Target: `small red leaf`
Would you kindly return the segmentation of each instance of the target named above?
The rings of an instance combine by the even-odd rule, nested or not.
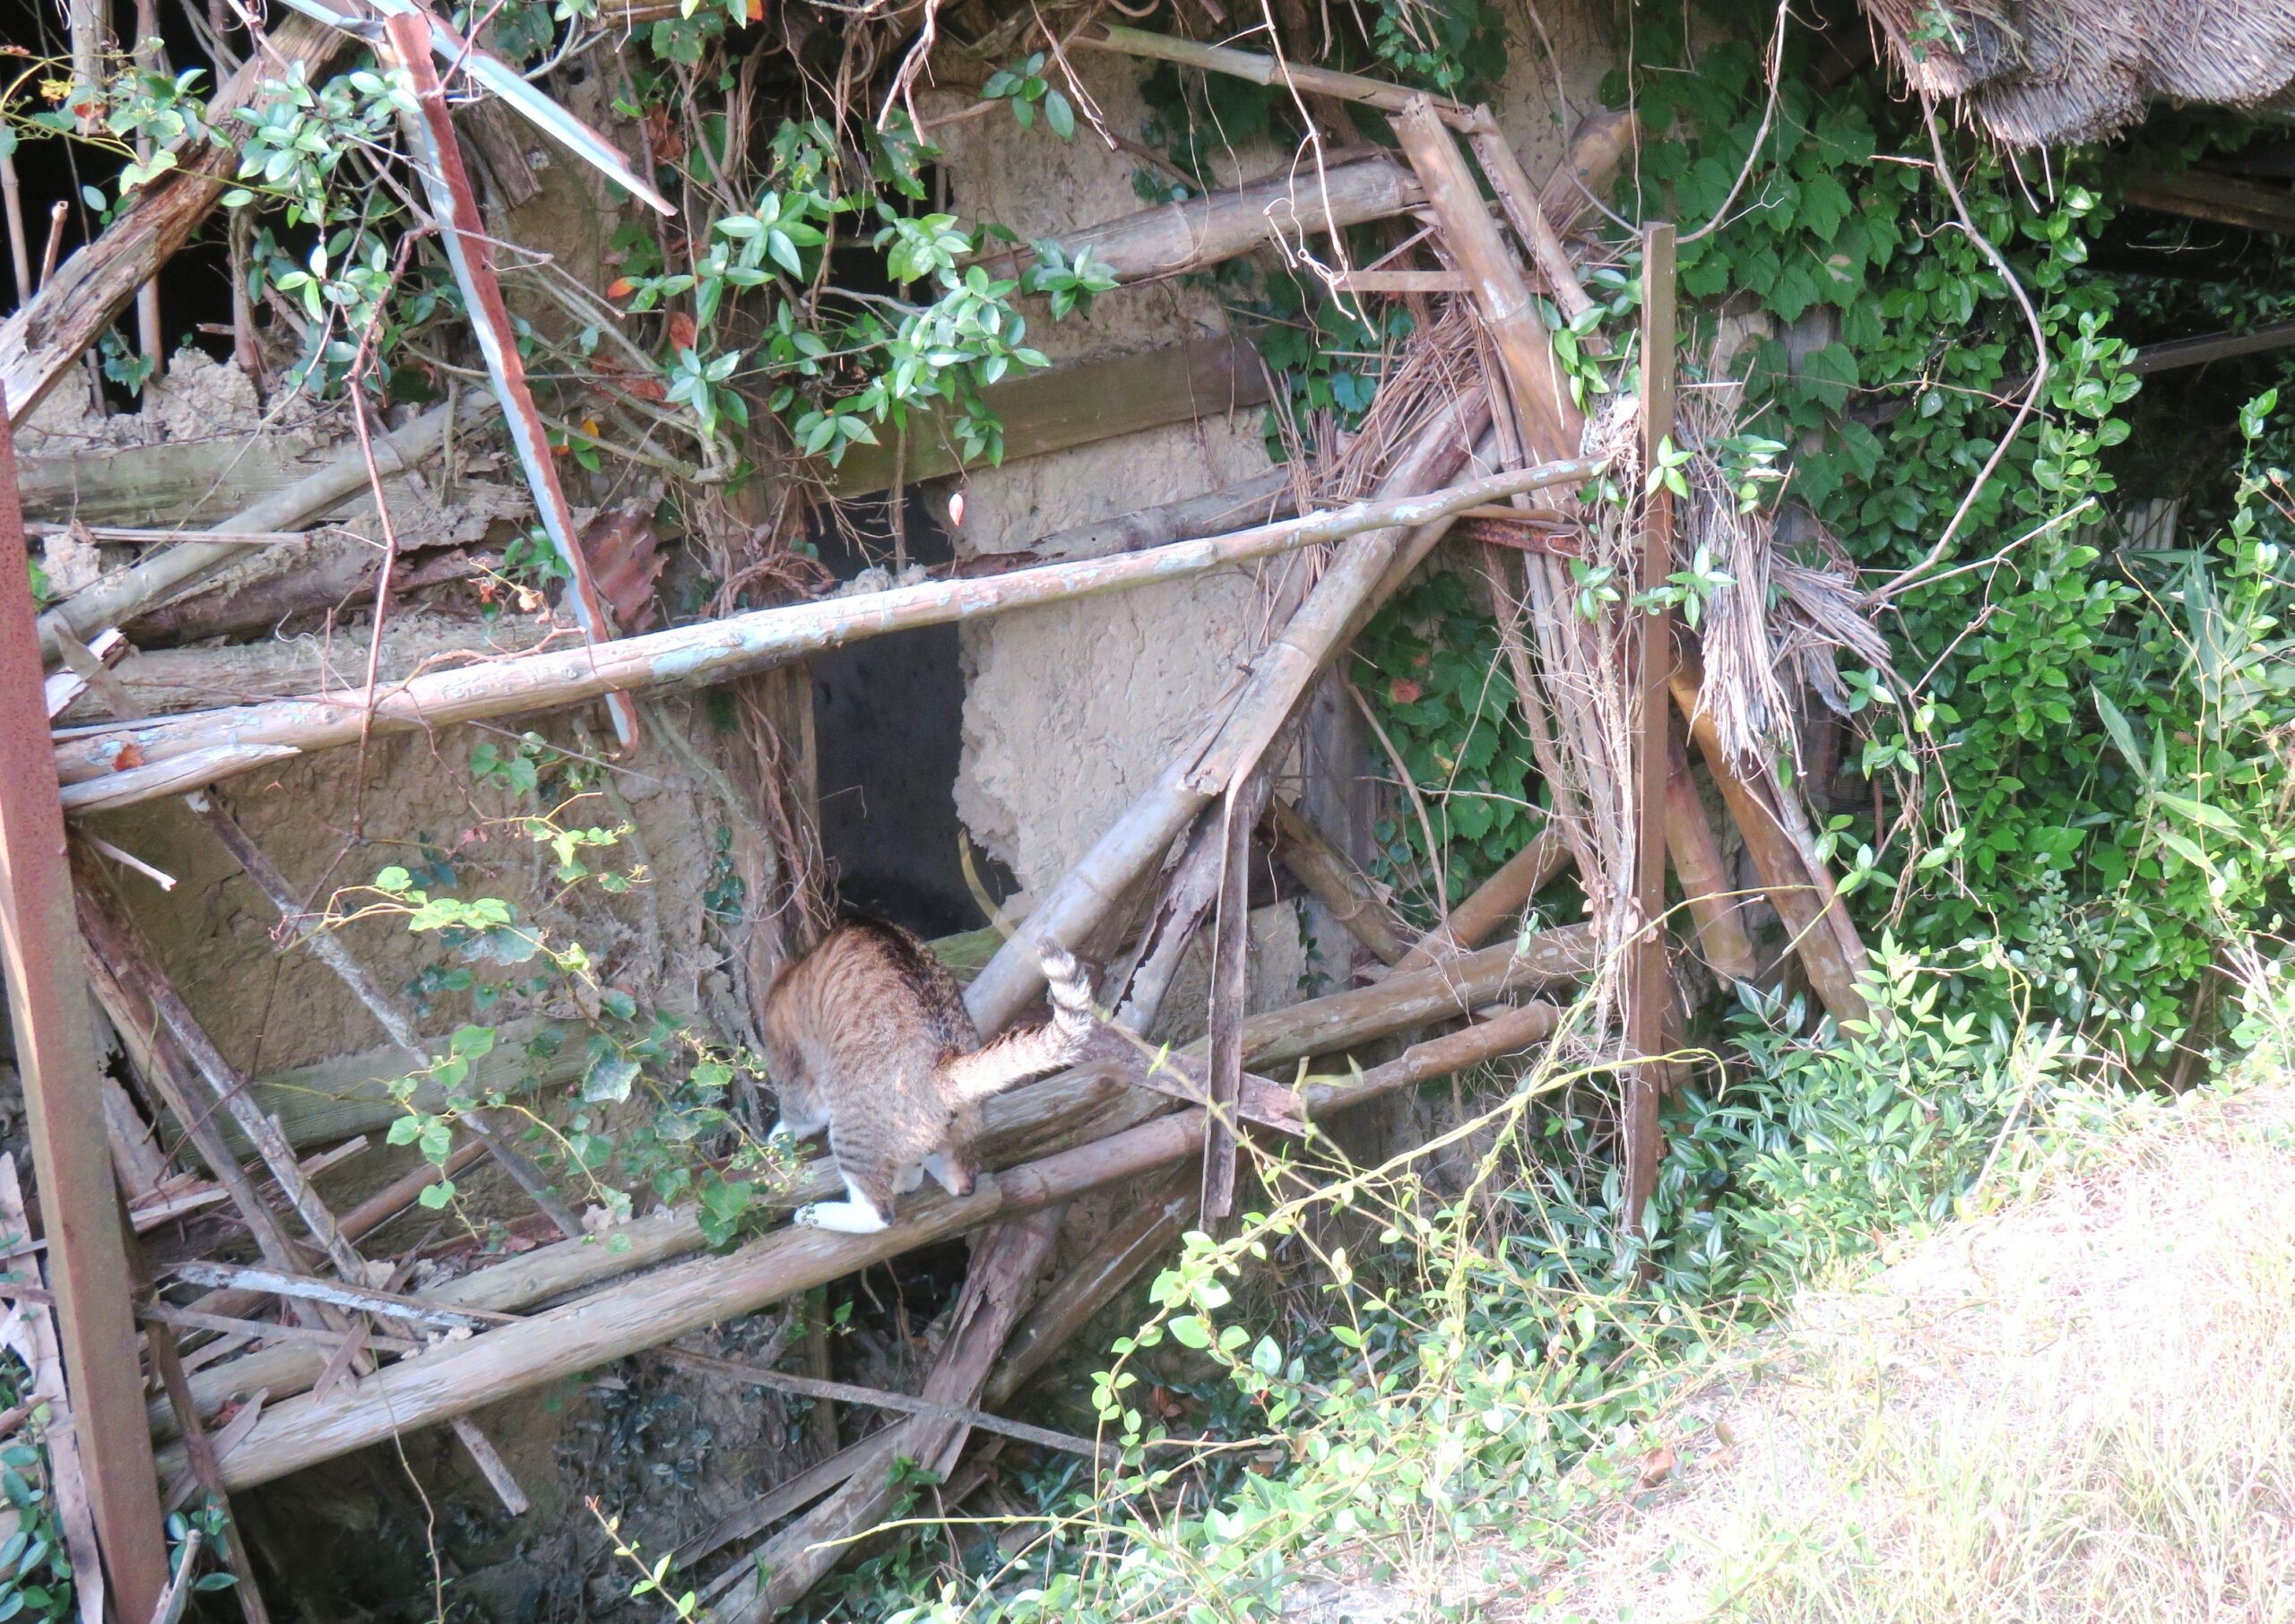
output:
[[[697,341],[697,329],[693,317],[682,312],[671,311],[667,318],[670,341],[673,348],[680,350],[692,349]]]
[[[1389,694],[1391,702],[1399,704],[1414,703],[1422,696],[1424,690],[1422,685],[1413,680],[1398,678],[1390,681]]]
[[[629,297],[634,291],[633,284],[628,278],[617,278],[608,285],[606,291],[608,298],[619,299]]]

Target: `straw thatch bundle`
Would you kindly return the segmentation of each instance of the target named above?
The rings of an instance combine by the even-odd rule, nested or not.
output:
[[[2031,146],[2105,138],[2137,121],[2154,98],[2256,108],[2286,101],[2295,86],[2295,5],[2274,0],[1863,0],[1913,87],[1935,96],[1962,99],[1993,136],[2012,146]]]

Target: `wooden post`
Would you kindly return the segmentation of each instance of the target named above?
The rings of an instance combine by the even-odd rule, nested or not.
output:
[[[108,1153],[91,1003],[81,959],[61,808],[52,762],[11,431],[0,412],[0,858],[5,975],[43,1219],[74,1430],[110,1587],[122,1618],[149,1619],[169,1576],[152,1450],[144,1419],[126,1239]]]
[[[1671,751],[1667,681],[1673,664],[1671,613],[1660,605],[1638,611],[1640,730],[1636,766],[1635,893],[1638,932],[1632,943],[1627,977],[1627,1041],[1634,1066],[1628,1079],[1625,1122],[1624,1226],[1627,1233],[1641,1236],[1662,1151],[1657,1109],[1663,1079],[1654,1058],[1666,1050],[1663,1030],[1668,980],[1665,929],[1666,815]],[[1663,587],[1673,565],[1673,497],[1659,477],[1675,419],[1676,233],[1671,223],[1659,221],[1644,227],[1641,351],[1642,457],[1646,486],[1640,586],[1645,595]]]

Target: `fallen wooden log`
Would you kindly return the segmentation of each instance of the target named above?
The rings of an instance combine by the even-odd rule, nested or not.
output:
[[[374,730],[401,731],[572,704],[611,692],[714,683],[869,636],[1197,574],[1314,543],[1435,522],[1459,510],[1517,492],[1583,481],[1598,465],[1575,461],[1493,475],[1427,495],[1407,495],[1139,553],[1026,570],[991,580],[943,582],[770,609],[574,650],[515,656],[489,664],[420,675],[370,696]],[[162,719],[71,737],[57,748],[59,775],[82,797],[107,793],[96,780],[126,778],[112,764],[130,747],[153,773],[199,750],[317,749],[359,739],[369,696],[362,692]],[[116,806],[190,787],[178,778],[158,789],[114,790],[103,804]]]
[[[1581,975],[1590,969],[1591,940],[1583,928],[1569,928],[1535,938],[1520,952],[1511,942],[1407,975],[1251,1017],[1244,1028],[1244,1054],[1251,1064],[1268,1064],[1340,1050],[1485,1006],[1513,993]],[[593,1240],[556,1243],[417,1293],[424,1302],[504,1313],[567,1297],[621,1274],[671,1262],[706,1244],[697,1215],[688,1208],[636,1220],[611,1231],[611,1244]],[[1125,1086],[1122,1067],[1095,1062],[988,1101],[984,1150],[992,1166],[1039,1153],[1079,1131],[1122,1130],[1170,1106],[1164,1097]],[[304,1390],[316,1379],[325,1361],[307,1348],[281,1345],[194,1373],[194,1394],[204,1412],[262,1388],[278,1398]],[[789,1188],[765,1195],[767,1205],[792,1208],[842,1188],[830,1161],[811,1162]]]

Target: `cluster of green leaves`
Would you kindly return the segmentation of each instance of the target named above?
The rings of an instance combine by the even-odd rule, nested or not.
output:
[[[784,1165],[787,1159],[748,1133],[733,1107],[737,1081],[763,1075],[753,1056],[709,1045],[682,1023],[601,979],[596,961],[582,942],[559,940],[500,896],[461,896],[452,865],[426,859],[420,872],[402,865],[385,868],[337,920],[394,917],[411,933],[437,938],[446,955],[420,980],[424,995],[463,997],[478,1019],[455,1029],[442,1054],[386,1084],[402,1112],[388,1131],[390,1144],[414,1146],[436,1167],[451,1159],[457,1121],[473,1111],[507,1112],[524,1118],[524,1137],[537,1161],[559,1172],[617,1223],[631,1217],[637,1190],[667,1203],[694,1201],[706,1240],[726,1245],[756,1210],[760,1178]],[[609,862],[628,829],[572,825],[544,813],[515,819],[516,830],[550,859],[550,877],[568,892],[583,886],[619,896],[636,882]],[[580,790],[562,771],[574,762],[529,734],[509,750],[484,742],[472,752],[472,776],[522,799]],[[545,1009],[578,1012],[578,1021],[542,1023],[515,1055],[499,1050],[502,1023],[519,1014]],[[456,1183],[443,1178],[420,1194],[424,1206],[460,1210]],[[571,1090],[545,1090],[545,1075],[576,1076]],[[564,1052],[570,1041],[584,1044],[576,1064]]]
[[[1026,342],[1026,321],[1013,301],[1018,293],[1046,295],[1055,318],[1085,311],[1115,280],[1087,250],[1071,256],[1054,244],[1035,244],[1035,262],[1017,276],[995,277],[974,257],[1012,234],[992,226],[967,229],[951,213],[914,212],[928,194],[920,169],[938,154],[897,119],[884,132],[868,131],[868,166],[850,163],[825,120],[785,120],[775,135],[766,183],[749,209],[713,219],[705,236],[708,246],[690,270],[670,270],[663,246],[645,226],[627,227],[615,241],[625,260],[616,289],[638,313],[691,298],[691,321],[670,323],[666,399],[694,412],[706,436],[749,422],[747,389],[760,389],[799,451],[838,463],[853,445],[879,445],[881,428],[905,428],[910,412],[940,402],[955,408],[953,428],[968,456],[1000,460],[1002,429],[979,392],[1015,370],[1045,367],[1049,358]],[[847,293],[829,279],[832,236],[849,221],[874,228],[869,240],[894,297]],[[750,296],[743,324],[764,335],[757,354],[722,346],[730,298]]]
[[[1393,767],[1407,774],[1425,808],[1435,849],[1407,798],[1390,797],[1390,811],[1376,825],[1379,872],[1418,924],[1431,926],[1437,915],[1435,874],[1439,865],[1450,897],[1459,897],[1522,847],[1543,822],[1536,801],[1535,768],[1494,619],[1478,604],[1466,578],[1446,570],[1421,578],[1379,611],[1355,643],[1354,677],[1400,757]]]
[[[1020,127],[1031,128],[1040,104],[1048,126],[1063,141],[1072,141],[1075,131],[1075,113],[1065,93],[1052,88],[1044,73],[1046,53],[1038,51],[989,77],[980,91],[983,99],[1007,99]]]

